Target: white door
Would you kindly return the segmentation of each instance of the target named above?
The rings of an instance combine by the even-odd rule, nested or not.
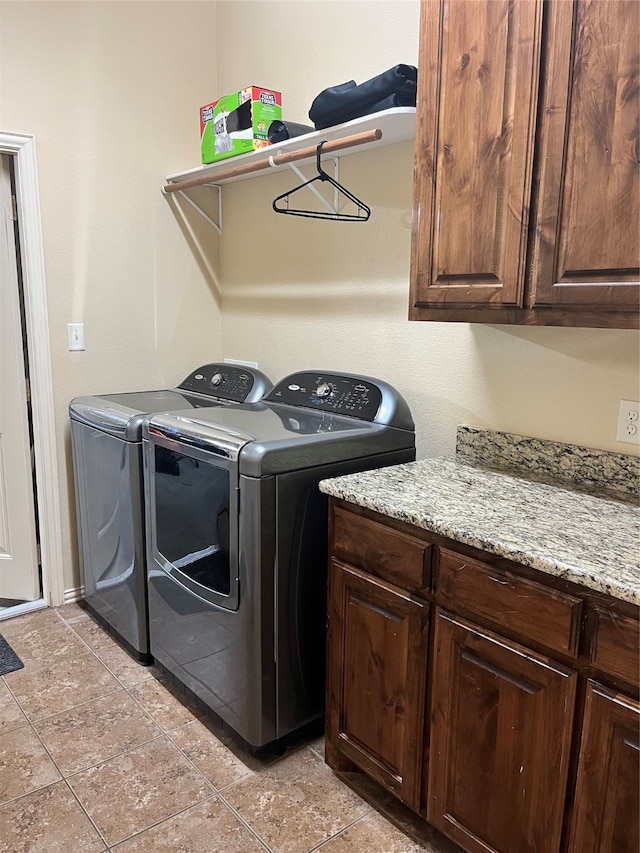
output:
[[[9,155],[0,155],[1,166],[0,173],[0,606],[23,601],[32,601],[41,597],[37,553],[32,470],[26,399],[26,385],[18,284],[13,211],[11,192]]]

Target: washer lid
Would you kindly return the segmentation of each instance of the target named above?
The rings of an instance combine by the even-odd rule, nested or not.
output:
[[[130,392],[94,396],[78,397],[72,400],[69,407],[70,418],[128,441],[140,441],[142,423],[150,413],[168,411],[192,409],[208,406],[226,406],[227,402],[213,397],[167,389],[154,391]]]
[[[70,418],[129,441],[141,441],[141,423],[150,413],[201,408],[207,406],[221,406],[259,400],[272,386],[270,380],[259,370],[249,367],[231,365],[224,363],[210,363],[196,369],[175,389],[139,391],[79,397],[72,400],[69,407]]]

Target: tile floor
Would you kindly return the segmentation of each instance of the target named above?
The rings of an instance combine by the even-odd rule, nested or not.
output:
[[[459,851],[361,774],[349,774],[340,780],[323,761],[323,738],[300,744],[281,756],[258,761],[218,732],[203,714],[175,695],[157,670],[139,665],[76,604],[0,621],[0,631],[23,661],[24,668],[0,678],[0,852],[5,853],[91,853],[108,850],[117,853],[265,853],[306,853],[318,850],[324,853],[455,853]]]

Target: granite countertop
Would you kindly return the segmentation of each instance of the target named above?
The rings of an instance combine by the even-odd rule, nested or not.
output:
[[[568,445],[559,457],[557,444],[548,442],[522,466],[512,462],[510,470],[499,470],[492,451],[501,444],[500,460],[510,459],[503,445],[508,444],[521,463],[524,453],[515,453],[510,438],[529,442],[537,440],[463,427],[458,430],[457,456],[429,459],[323,480],[319,488],[325,493],[463,543],[633,603],[640,604],[640,510],[634,492],[638,485],[636,476],[640,460],[597,451],[586,451],[589,458],[589,483],[585,484],[585,448],[576,448],[577,456]],[[593,476],[594,458],[604,473],[603,497],[597,495],[597,477]],[[563,473],[553,471],[561,457]]]

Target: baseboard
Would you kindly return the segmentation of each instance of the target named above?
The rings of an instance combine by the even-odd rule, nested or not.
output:
[[[84,592],[83,586],[78,588],[69,589],[64,591],[64,595],[63,597],[65,605],[76,602],[83,598]]]

